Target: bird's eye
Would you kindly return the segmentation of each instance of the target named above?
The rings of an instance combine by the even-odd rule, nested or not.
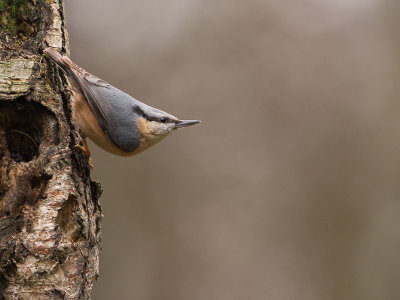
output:
[[[162,117],[160,120],[161,123],[164,123],[168,120],[164,117]]]

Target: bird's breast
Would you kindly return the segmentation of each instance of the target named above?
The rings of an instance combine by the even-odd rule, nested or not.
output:
[[[80,130],[84,137],[88,137],[98,146],[108,152],[121,156],[130,156],[134,155],[139,152],[134,151],[132,152],[126,152],[116,146],[107,136],[104,132],[99,125],[97,120],[94,114],[90,108],[85,97],[81,93],[77,92],[73,92],[72,97],[72,106],[73,116]]]

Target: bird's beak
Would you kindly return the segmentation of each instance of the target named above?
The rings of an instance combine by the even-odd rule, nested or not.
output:
[[[194,125],[201,122],[202,121],[196,120],[183,120],[179,121],[179,123],[175,124],[174,128],[177,129],[175,128],[180,128]]]

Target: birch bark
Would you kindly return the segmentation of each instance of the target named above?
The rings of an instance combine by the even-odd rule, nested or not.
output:
[[[41,47],[45,44],[70,53],[62,0],[0,0],[0,299],[89,299],[93,283],[98,274],[101,210],[98,201],[101,191],[99,184],[91,181],[87,160],[83,154],[72,146],[81,142],[72,119],[65,77],[61,72],[41,56]]]

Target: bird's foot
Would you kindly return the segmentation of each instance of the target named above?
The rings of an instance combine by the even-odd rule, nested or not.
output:
[[[73,147],[80,150],[85,154],[85,155],[88,159],[88,163],[90,167],[91,171],[93,168],[92,160],[91,156],[91,152],[85,138],[83,140],[84,147],[78,144]]]
[[[66,86],[68,87],[65,87],[65,90],[71,95],[69,96],[74,96],[74,94],[75,94],[73,90],[70,86]]]

